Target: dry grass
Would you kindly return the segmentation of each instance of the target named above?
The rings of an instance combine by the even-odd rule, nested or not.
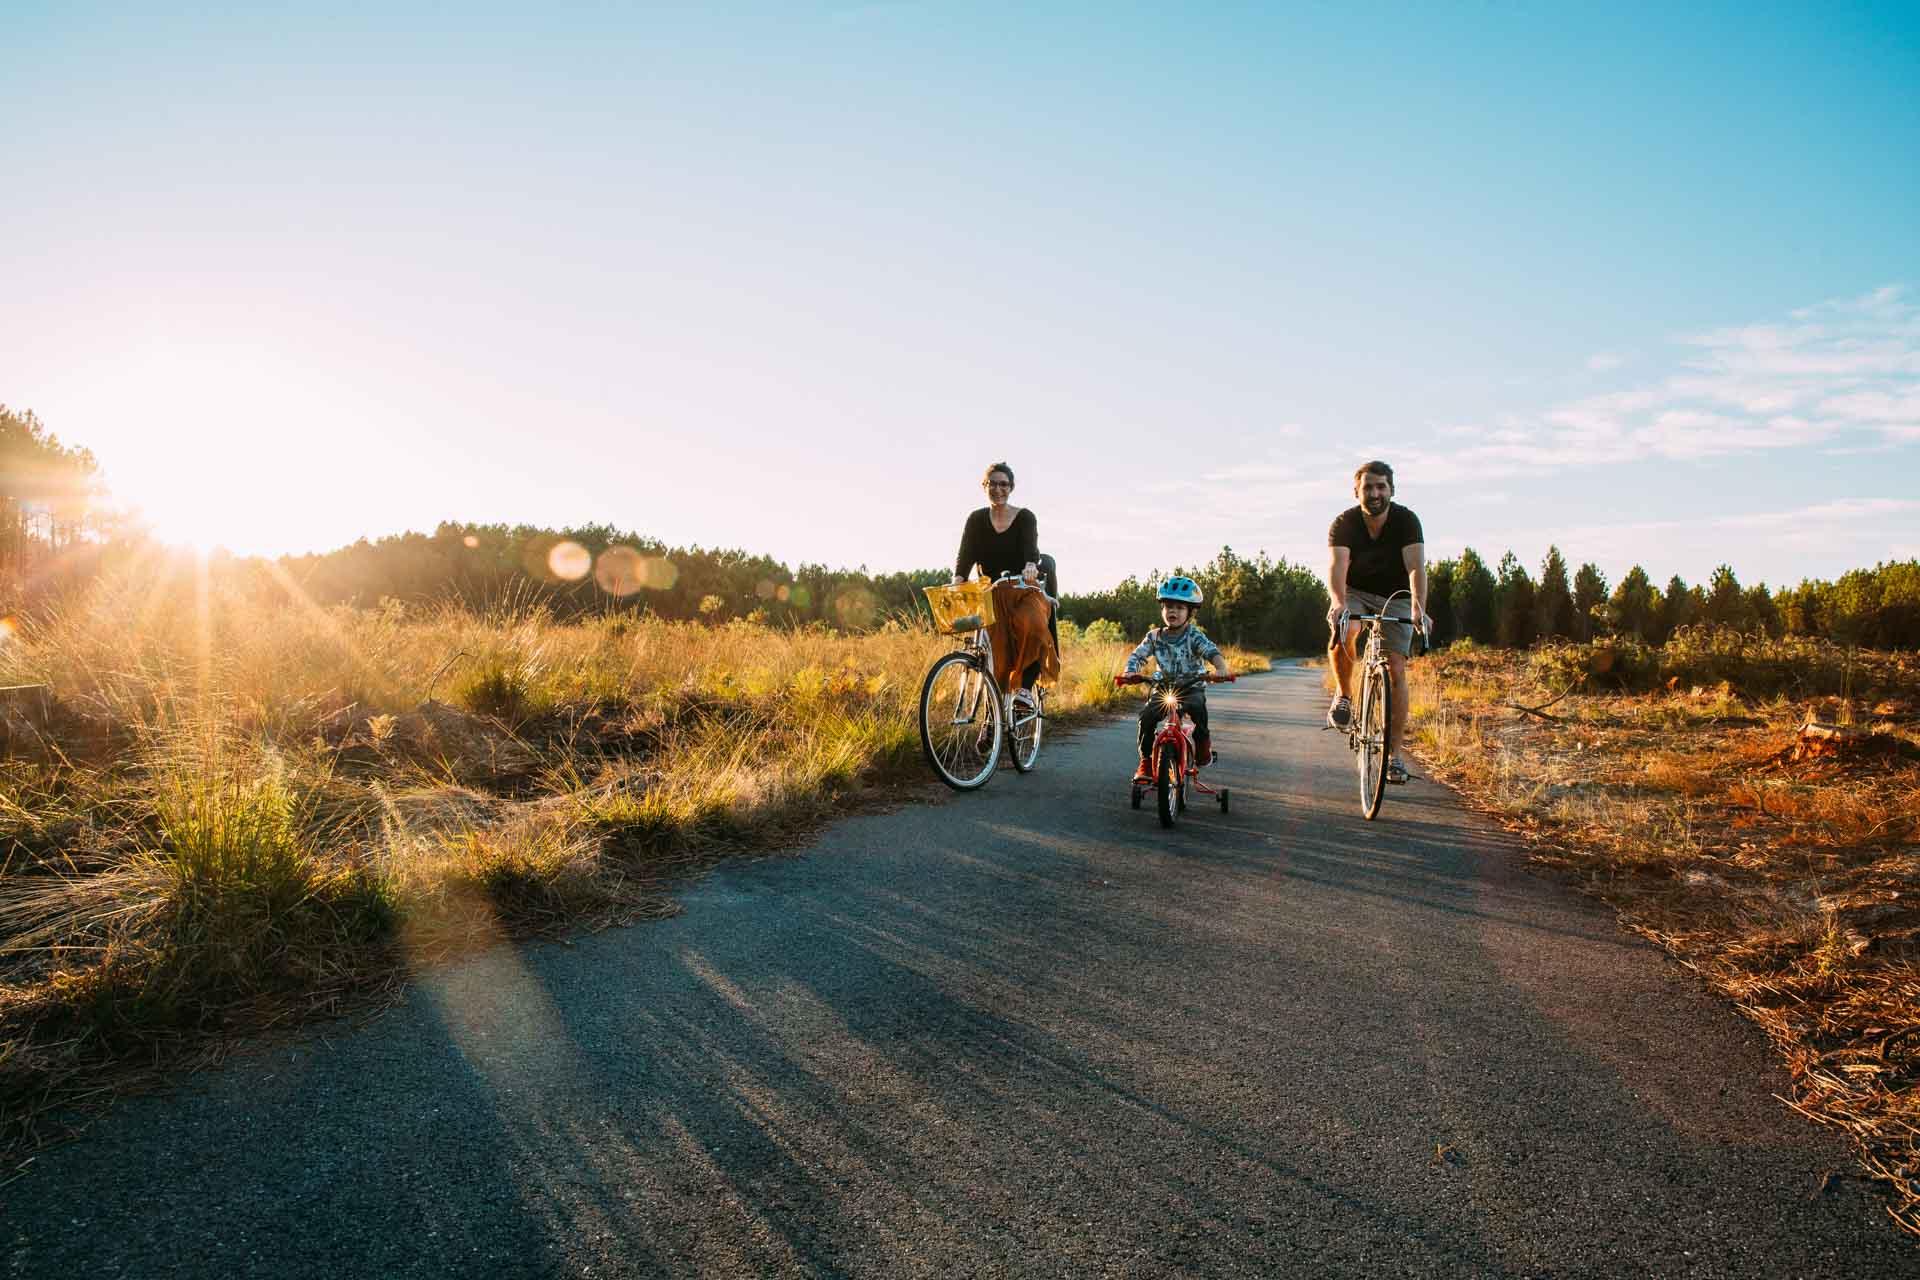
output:
[[[543,613],[317,609],[291,585],[276,599],[250,598],[217,577],[145,581],[130,574],[52,619],[0,633],[0,685],[46,683],[58,698],[47,724],[0,719],[0,1149],[31,1147],[49,1113],[125,1076],[128,1065],[187,1061],[234,1034],[332,1012],[394,985],[409,969],[506,938],[593,928],[672,912],[669,882],[734,851],[786,846],[853,801],[925,779],[915,726],[920,676],[948,639],[898,623],[862,636],[734,623],[717,628],[623,616],[560,626]],[[1051,710],[1063,725],[1123,703],[1110,681],[1127,646],[1073,644]]]
[[[1849,669],[1808,676],[1805,700],[1781,692],[1795,683],[1775,651],[1760,653],[1751,683],[1725,643],[1707,647],[1717,681],[1709,686],[1661,679],[1652,693],[1573,694],[1532,715],[1584,668],[1576,650],[1533,656],[1461,648],[1415,663],[1412,709],[1415,745],[1430,770],[1531,838],[1536,860],[1574,874],[1587,891],[1617,907],[1623,922],[1699,973],[1767,1032],[1791,1069],[1795,1110],[1852,1134],[1867,1170],[1891,1191],[1889,1211],[1903,1229],[1920,1235],[1920,713],[1920,669],[1897,655],[1822,655]],[[1837,680],[1864,693],[1850,711],[1876,734],[1852,757],[1794,760],[1791,749],[1810,714],[1842,715],[1824,691]]]

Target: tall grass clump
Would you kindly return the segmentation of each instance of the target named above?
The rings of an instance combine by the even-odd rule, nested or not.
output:
[[[1543,645],[1524,657],[1531,674],[1548,685],[1563,686],[1582,681],[1594,691],[1647,692],[1725,685],[1732,693],[1751,699],[1829,697],[1880,698],[1910,685],[1920,669],[1911,655],[1854,650],[1821,638],[1802,635],[1778,637],[1721,626],[1700,625],[1681,628],[1661,646],[1628,637],[1605,638],[1583,643],[1561,642]]]

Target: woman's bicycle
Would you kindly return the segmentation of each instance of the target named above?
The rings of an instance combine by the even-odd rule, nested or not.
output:
[[[1161,827],[1172,827],[1187,807],[1186,796],[1188,785],[1201,794],[1214,796],[1222,813],[1229,812],[1230,790],[1224,787],[1217,790],[1200,781],[1191,721],[1180,710],[1183,698],[1204,683],[1234,682],[1236,676],[1207,674],[1166,677],[1121,674],[1114,677],[1115,685],[1150,684],[1149,696],[1158,699],[1165,710],[1152,742],[1149,766]],[[1130,787],[1130,801],[1133,808],[1140,809],[1146,789],[1137,784]]]
[[[1383,625],[1391,621],[1419,625],[1407,619],[1378,614],[1346,614],[1345,621],[1367,625],[1367,636],[1362,654],[1360,700],[1346,727],[1350,748],[1356,755],[1363,817],[1370,821],[1377,816],[1383,799],[1388,776],[1390,727],[1393,719],[1393,689],[1383,636]]]
[[[963,638],[960,647],[936,659],[923,681],[919,706],[920,737],[926,759],[941,780],[958,791],[983,787],[996,771],[1004,745],[1011,744],[1012,761],[1019,772],[1029,772],[1037,762],[1045,722],[1045,691],[1039,686],[1004,695],[995,676],[990,626],[995,622],[993,588],[1004,583],[1023,590],[1045,590],[1007,574],[994,582],[978,579],[959,584],[924,588],[938,631]]]

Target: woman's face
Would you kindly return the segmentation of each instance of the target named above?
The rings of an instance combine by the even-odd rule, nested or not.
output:
[[[1001,506],[1006,503],[1013,488],[1013,481],[1007,473],[999,471],[993,471],[982,484],[986,491],[990,504],[994,506]]]

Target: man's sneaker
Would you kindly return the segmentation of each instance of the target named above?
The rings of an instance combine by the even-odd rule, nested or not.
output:
[[[1133,785],[1140,786],[1152,785],[1153,779],[1147,762],[1143,759],[1139,763],[1131,781]]]
[[[1335,729],[1345,730],[1350,726],[1352,719],[1352,701],[1346,696],[1342,695],[1334,699],[1327,713],[1327,723]]]
[[[1408,782],[1410,775],[1403,762],[1397,757],[1392,757],[1388,763],[1386,773],[1386,782],[1393,784],[1404,784]]]

